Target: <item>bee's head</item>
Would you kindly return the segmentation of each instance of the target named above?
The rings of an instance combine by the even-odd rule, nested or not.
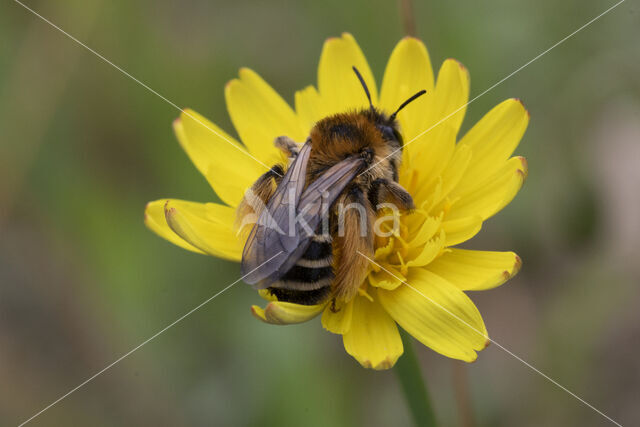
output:
[[[422,90],[411,97],[406,101],[392,114],[388,115],[380,111],[373,106],[369,90],[357,69],[353,67],[354,72],[360,81],[370,104],[370,108],[355,112],[346,112],[327,117],[319,121],[313,128],[310,135],[312,146],[308,168],[312,176],[322,172],[332,165],[351,156],[360,155],[366,161],[368,170],[367,179],[373,179],[381,177],[397,178],[397,168],[402,157],[401,152],[403,142],[396,116],[398,112],[411,102],[426,92]],[[376,165],[375,169],[369,169],[368,165]]]
[[[403,139],[399,129],[399,125],[395,117],[388,116],[381,112],[375,109],[370,109],[364,113],[374,122],[375,126],[383,140],[393,147],[402,147],[403,143]]]

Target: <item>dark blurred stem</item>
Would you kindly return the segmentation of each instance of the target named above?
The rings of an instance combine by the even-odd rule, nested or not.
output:
[[[406,35],[414,37],[416,36],[416,25],[415,20],[412,0],[399,0],[399,6],[403,23],[404,30]]]
[[[436,426],[435,416],[430,401],[429,396],[423,378],[420,367],[413,348],[413,340],[411,336],[405,332],[400,330],[404,348],[404,353],[399,359],[394,368],[396,374],[403,389],[407,403],[417,426],[424,427],[431,427]]]
[[[457,360],[452,360],[453,382],[454,391],[458,415],[459,413],[459,423],[460,427],[472,427],[475,425],[473,417],[473,411],[471,403],[467,370],[467,367],[465,363]]]

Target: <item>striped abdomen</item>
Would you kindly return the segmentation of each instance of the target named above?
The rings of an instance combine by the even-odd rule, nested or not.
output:
[[[331,290],[331,284],[334,278],[331,235],[314,235],[308,248],[295,265],[268,289],[278,300],[305,305],[314,305],[326,300]]]

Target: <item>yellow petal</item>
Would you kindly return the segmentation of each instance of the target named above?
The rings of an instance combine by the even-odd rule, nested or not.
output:
[[[259,289],[257,291],[260,296],[261,297],[266,300],[270,302],[273,301],[277,301],[277,297],[274,296],[269,289]]]
[[[443,186],[442,177],[440,174],[432,183],[411,194],[415,194],[414,201],[426,215],[436,215],[443,214],[443,209],[437,210],[435,208],[438,200],[442,200],[442,192]]]
[[[361,296],[355,296],[352,325],[349,331],[343,335],[344,349],[364,367],[379,370],[391,368],[403,352],[403,345],[396,325],[392,318],[387,314],[377,301],[372,302]]]
[[[445,356],[470,362],[475,360],[477,356],[476,352],[485,348],[488,341],[485,325],[475,305],[463,292],[442,278],[424,269],[412,269],[406,284],[393,291],[378,290],[378,296],[383,307],[400,326],[422,343]]]
[[[457,200],[452,206],[446,217],[447,220],[453,220],[474,215],[480,216],[484,221],[499,211],[513,199],[521,187],[527,174],[527,164],[525,159],[521,157],[514,157],[502,165],[504,166],[487,179],[482,186],[475,187],[471,190],[463,194],[457,195]]]
[[[414,182],[412,195],[414,195],[414,201],[419,202],[427,199],[433,192],[435,183],[446,166],[452,157],[455,150],[456,136],[457,129],[446,122],[442,122],[437,126],[425,133],[414,141],[406,144],[406,155],[410,160],[411,167],[414,171]]]
[[[425,219],[418,225],[418,221],[409,227],[408,234],[414,238],[408,243],[408,247],[418,247],[424,244],[433,238],[433,237],[440,228],[443,215],[435,216],[426,216],[417,212],[407,217],[409,223],[409,218],[414,217],[418,218],[421,217]]]
[[[344,334],[350,329],[352,322],[353,300],[346,302],[336,302],[335,307],[335,311],[332,303],[327,304],[325,308],[321,319],[323,327],[330,332],[337,334]]]
[[[421,171],[421,182],[425,184],[431,182],[443,169],[449,161],[455,149],[455,139],[465,114],[469,91],[469,75],[465,67],[455,60],[448,59],[443,64],[439,72],[434,92],[426,95],[427,105],[423,111],[425,115],[424,128],[414,137],[405,141],[406,156],[410,158],[411,166]]]
[[[391,254],[394,248],[395,244],[395,240],[390,238],[386,238],[386,242],[381,236],[377,236],[380,241],[382,242],[376,243],[377,247],[374,254],[374,259],[378,260],[382,260]]]
[[[344,32],[340,38],[329,38],[325,43],[321,54],[318,75],[318,89],[327,110],[332,113],[338,113],[368,107],[368,102],[361,84],[352,69],[353,65],[358,69],[365,81],[371,94],[375,106],[377,102],[377,91],[374,78],[364,55],[352,35]]]
[[[267,323],[281,325],[302,323],[310,320],[319,314],[323,309],[326,304],[312,305],[310,306],[278,301],[273,301],[268,304],[264,310],[258,306],[252,306],[252,314],[259,319]]]
[[[251,312],[253,316],[262,321],[266,323],[268,323],[265,314],[265,310],[262,308],[256,305],[252,305],[251,308]]]
[[[225,96],[230,117],[240,137],[251,153],[268,165],[280,162],[283,158],[280,152],[273,145],[274,139],[279,136],[286,135],[298,142],[304,141],[307,136],[301,127],[297,116],[288,104],[259,76],[251,70],[244,68],[239,71],[239,79],[235,79],[229,82],[225,88]]]
[[[529,115],[521,102],[515,99],[508,99],[495,107],[490,111],[461,139],[459,148],[466,145],[470,147],[473,152],[473,160],[455,191],[458,194],[465,193],[486,181],[512,154],[522,137],[527,127],[529,120]]]
[[[246,189],[250,187],[259,175],[267,171],[267,166],[260,163],[239,144],[221,129],[193,110],[185,109],[178,120],[174,121],[174,130],[181,145],[198,169],[206,178],[218,196],[226,203],[232,206],[236,206],[242,198]]]
[[[457,245],[470,239],[476,235],[480,230],[482,226],[482,217],[478,216],[471,216],[452,220],[443,221],[442,228],[446,235],[446,239],[445,246],[447,247]]]
[[[308,135],[316,122],[328,115],[326,109],[318,92],[315,87],[309,86],[301,90],[300,90],[295,93],[295,104],[296,112],[299,118],[302,128],[306,130]]]
[[[145,225],[156,234],[172,243],[183,248],[198,253],[203,254],[205,253],[184,240],[175,233],[167,224],[165,216],[164,207],[168,199],[163,199],[150,202],[146,205],[144,216]],[[192,209],[204,212],[205,209],[204,204],[193,202],[170,200],[174,203],[182,203],[189,204]]]
[[[402,282],[406,279],[402,273],[393,266],[386,264],[382,264],[384,268],[377,271],[372,271],[368,276],[369,283],[374,287],[378,287],[389,290],[395,289],[402,284]],[[376,269],[375,264],[372,268]]]
[[[456,196],[450,196],[450,192],[457,187],[458,183],[465,177],[465,173],[472,161],[472,151],[470,147],[466,145],[461,145],[459,143],[451,159],[442,173],[442,187],[438,196],[433,202],[436,204],[443,200],[447,196],[454,197]]]
[[[430,127],[441,121],[447,123],[455,129],[456,133],[459,129],[465,115],[469,92],[469,74],[467,69],[459,62],[453,59],[447,59],[442,65],[439,71],[437,81],[431,101],[431,108],[428,113],[430,116]]]
[[[386,66],[380,96],[380,108],[389,114],[393,113],[404,101],[417,92],[424,89],[430,94],[433,90],[434,80],[432,68],[427,49],[421,41],[412,37],[405,37],[395,47]],[[398,115],[403,137],[408,140],[414,137],[420,132],[426,129],[425,114],[426,99],[424,96],[415,101],[411,106],[402,110]]]
[[[426,266],[428,270],[444,278],[461,290],[485,290],[497,287],[513,277],[519,270],[522,263],[520,258],[514,252],[501,252],[466,250],[453,248]]]
[[[167,224],[177,235],[193,246],[210,255],[240,262],[244,243],[238,237],[233,229],[235,213],[233,208],[213,203],[199,204],[174,200],[167,200],[165,204],[164,209]]]
[[[413,248],[409,253],[406,265],[408,267],[421,267],[427,265],[438,256],[445,246],[446,240],[446,234],[444,230],[441,230],[439,235],[425,243],[422,247]]]

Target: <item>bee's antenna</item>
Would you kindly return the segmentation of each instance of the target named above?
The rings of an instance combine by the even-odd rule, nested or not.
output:
[[[365,92],[369,102],[371,110],[374,110],[374,108],[369,90],[363,78],[358,70],[355,66],[352,66],[353,71],[354,71],[358,78]]]
[[[419,97],[426,93],[426,90],[421,90],[412,96],[400,105],[400,107],[390,116],[390,120],[394,120],[397,114],[405,107],[410,103]]]

